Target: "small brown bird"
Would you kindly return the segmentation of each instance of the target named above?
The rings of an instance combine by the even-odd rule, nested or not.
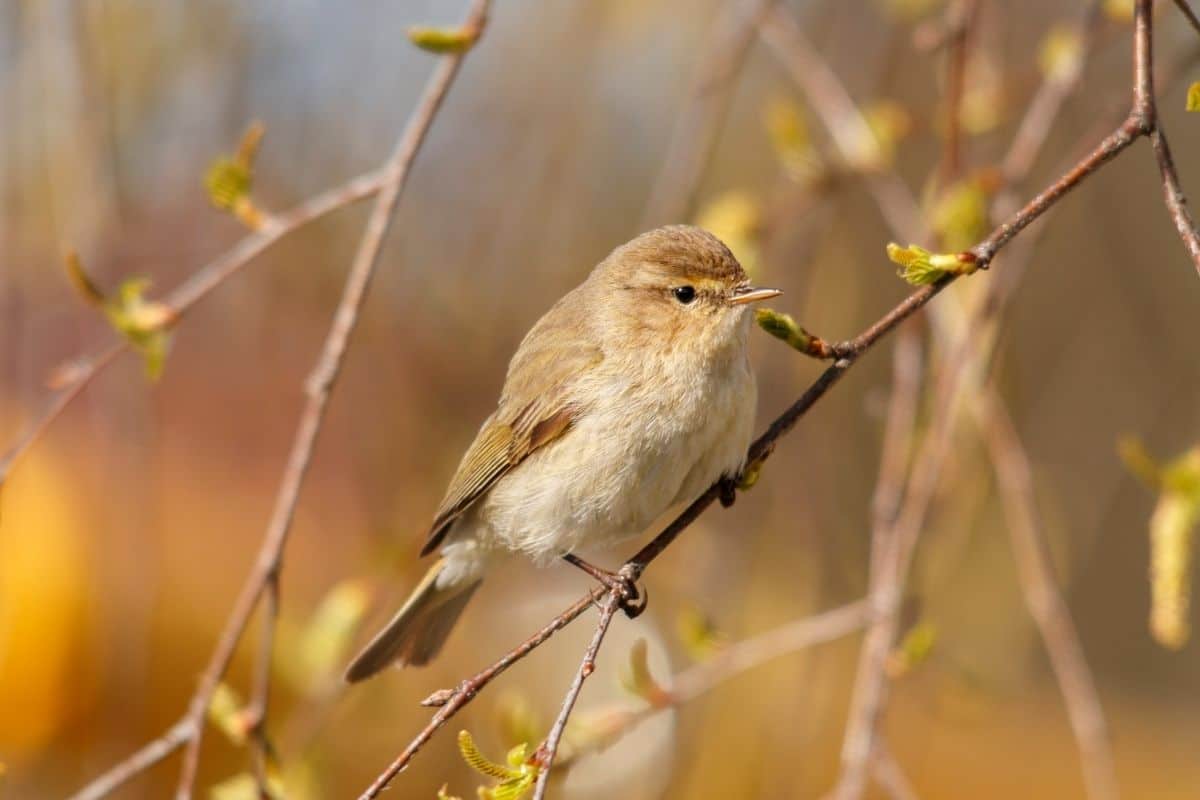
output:
[[[529,331],[512,359],[496,411],[483,424],[452,479],[421,553],[440,552],[440,556],[396,615],[351,663],[344,678],[360,682],[393,662],[401,666],[426,664],[437,654],[488,568],[508,553],[523,553],[542,565],[582,547],[606,546],[639,533],[673,505],[691,502],[718,479],[739,474],[751,436],[756,403],[756,386],[747,355],[750,303],[780,294],[779,290],[752,287],[739,263],[723,243],[701,228],[679,225],[652,230],[617,248],[595,268],[586,281],[559,300]]]

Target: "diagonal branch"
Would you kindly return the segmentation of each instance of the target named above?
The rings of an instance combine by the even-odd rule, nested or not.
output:
[[[229,666],[237,646],[264,594],[269,600],[264,626],[262,661],[251,707],[265,713],[270,686],[269,660],[283,554],[291,524],[332,391],[340,370],[387,232],[413,162],[466,55],[462,52],[445,55],[430,79],[414,113],[379,176],[378,194],[348,275],[343,294],[315,368],[306,383],[307,401],[295,436],[273,512],[253,568],[242,589],[186,713],[175,737],[163,737],[163,747],[153,751],[154,759],[147,758],[145,748],[116,769],[122,781],[158,760],[179,745],[185,749],[176,798],[186,800],[192,795],[197,774],[205,717],[213,694]],[[229,255],[217,267],[180,288],[175,301],[186,308],[247,261],[249,256]],[[486,19],[488,0],[473,0],[464,27],[480,32]],[[248,238],[242,244],[253,255],[275,239]],[[82,790],[85,797],[103,796],[91,793],[95,783]]]
[[[383,169],[383,181],[349,272],[343,294],[315,368],[306,383],[307,403],[300,420],[272,515],[254,567],[238,599],[189,708],[189,716],[196,724],[196,731],[186,748],[176,800],[190,799],[198,768],[203,720],[213,694],[230,663],[239,641],[263,593],[277,594],[284,548],[329,400],[378,261],[379,254],[413,162],[464,59],[465,53],[445,55],[429,82],[413,116]],[[468,29],[482,30],[489,0],[474,0],[464,25]],[[262,694],[257,706],[264,707],[270,681],[264,680],[259,688]],[[273,626],[276,618],[265,615],[263,625]],[[269,651],[259,655],[269,661]]]

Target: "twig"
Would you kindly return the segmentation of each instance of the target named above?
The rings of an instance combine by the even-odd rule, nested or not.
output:
[[[1030,463],[1004,406],[988,397],[976,410],[1001,491],[1018,575],[1029,611],[1039,629],[1064,699],[1064,703],[1078,747],[1088,798],[1107,799],[1117,798],[1118,789],[1106,724],[1096,687],[1069,611],[1057,587],[1049,548],[1038,521]]]
[[[815,615],[799,619],[724,647],[709,659],[693,665],[677,674],[652,703],[621,713],[619,721],[604,730],[604,735],[589,741],[578,749],[573,748],[568,758],[558,761],[559,770],[589,754],[608,747],[646,720],[665,710],[679,707],[711,691],[729,680],[783,656],[801,651],[815,645],[835,640],[860,630],[869,620],[869,603],[863,599]]]
[[[401,138],[379,175],[378,195],[347,278],[344,291],[318,361],[306,384],[307,402],[299,423],[272,515],[253,569],[241,591],[185,716],[188,733],[176,799],[190,799],[197,774],[204,719],[214,692],[231,661],[237,645],[264,593],[273,597],[277,591],[283,552],[299,496],[333,387],[336,381],[390,222],[414,160],[466,54],[456,53],[443,56]],[[185,308],[224,279],[226,272],[237,269],[245,259],[233,253],[209,273],[181,287],[174,300]],[[264,617],[264,651],[258,656],[268,664],[260,668],[256,696],[257,708],[265,712],[269,686],[269,663],[275,616],[269,607]],[[474,0],[463,25],[482,30],[489,0]],[[252,249],[262,243],[250,237],[241,244]],[[258,719],[260,734],[264,720]]]
[[[163,300],[170,312],[171,324],[176,325],[194,306],[280,239],[324,216],[375,194],[382,184],[383,173],[376,171],[358,176],[338,187],[315,196],[286,212],[268,217],[265,225],[257,231],[246,236],[222,256],[202,267]],[[0,486],[4,483],[17,463],[79,394],[129,346],[123,339],[97,355],[68,366],[68,379],[55,393],[39,416],[0,459]]]
[[[962,129],[962,104],[965,91],[970,39],[978,5],[977,0],[958,0],[948,12],[952,20],[946,27],[952,32],[946,43],[948,60],[945,113],[946,144],[943,150],[943,157],[939,166],[939,185],[944,188],[952,183],[962,173],[963,155],[965,142]]]
[[[198,767],[203,717],[262,593],[276,591],[287,537],[331,394],[376,265],[382,244],[413,162],[466,55],[457,52],[443,57],[385,167],[381,186],[348,275],[342,297],[315,368],[306,383],[307,400],[292,447],[272,516],[252,573],[247,580],[192,701],[188,714],[197,724],[196,733],[187,745],[176,800],[190,799]],[[485,20],[489,0],[474,0],[463,26],[481,30]],[[274,626],[274,617],[265,614],[264,625]],[[261,688],[264,703],[268,687],[266,680]],[[269,651],[258,656],[270,660]]]
[[[56,393],[40,416],[28,426],[11,448],[0,457],[0,486],[3,486],[12,470],[21,459],[72,401],[87,387],[91,380],[113,361],[126,347],[122,342],[111,346],[101,353],[82,362],[69,366],[71,374],[68,382]]]
[[[1136,72],[1133,115],[1141,125],[1141,132],[1150,137],[1163,184],[1164,200],[1176,229],[1196,268],[1200,274],[1200,233],[1188,208],[1162,123],[1157,111],[1153,79],[1153,0],[1136,0],[1134,25]],[[1189,10],[1181,5],[1190,20],[1194,20]]]
[[[961,276],[957,274],[948,274],[937,282],[917,289],[857,336],[833,345],[832,351],[836,359],[793,404],[774,420],[765,432],[752,443],[747,455],[747,465],[757,466],[770,457],[780,439],[794,428],[799,419],[837,383],[859,358],[894,328],[917,312],[935,296]],[[970,251],[981,267],[986,267],[1010,241],[1094,172],[1131,144],[1139,134],[1136,125],[1127,120],[1068,172],[1008,218]],[[635,581],[655,559],[696,519],[718,498],[720,484],[714,484],[694,501],[661,532],[624,564]],[[427,727],[363,796],[364,800],[374,796],[410,761],[415,749],[432,735]],[[593,595],[589,595],[571,608],[586,607]],[[536,644],[522,652],[520,657],[531,650]],[[932,472],[929,493],[933,490]],[[900,563],[906,563],[908,558],[899,558]],[[459,696],[448,692],[446,698]],[[904,547],[897,554],[905,556]],[[912,527],[911,519],[905,527]]]
[[[540,767],[533,800],[544,800],[557,751],[569,718],[581,691],[585,680],[594,672],[596,659],[604,638],[620,605],[621,593],[619,588],[609,591],[603,603],[595,631],[565,697],[559,713],[546,739],[534,756]]]
[[[192,738],[196,724],[186,717],[174,725],[161,736],[149,742],[140,749],[96,778],[69,798],[69,800],[98,800],[110,794],[136,776],[168,757]]]
[[[702,175],[714,152],[719,132],[729,108],[734,81],[746,59],[759,20],[779,0],[746,0],[747,2],[727,4],[723,19],[718,22],[709,51],[701,61],[688,104],[677,117],[665,162],[653,187],[643,217],[643,229],[669,222],[677,222],[691,218],[697,188]]]
[[[863,175],[889,225],[907,231],[924,231],[925,227],[918,207],[909,201],[911,194],[894,172],[883,169],[878,142],[865,118],[829,66],[819,55],[790,14],[780,9],[774,9],[763,17],[759,27],[760,35],[782,61],[797,84],[809,98],[814,110],[829,133],[830,140],[847,166]]]
[[[440,707],[430,721],[361,796],[359,800],[370,800],[379,796],[395,776],[405,769],[414,756],[445,723],[473,699],[492,680],[528,654],[599,601],[608,592],[598,587],[565,610],[535,634],[507,653],[496,662],[471,678],[462,682],[453,690],[442,690],[423,700],[422,705]]]
[[[1200,35],[1200,19],[1192,9],[1186,0],[1174,0],[1175,5],[1186,18],[1195,31]]]

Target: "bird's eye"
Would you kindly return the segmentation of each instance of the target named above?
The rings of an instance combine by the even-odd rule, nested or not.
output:
[[[689,304],[696,298],[696,290],[690,285],[675,287],[672,292],[677,301],[683,304]]]

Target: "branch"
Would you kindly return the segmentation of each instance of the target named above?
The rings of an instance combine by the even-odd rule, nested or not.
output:
[[[380,172],[377,198],[347,278],[339,306],[315,367],[306,384],[307,402],[302,414],[273,511],[252,572],[246,580],[187,711],[184,761],[176,794],[177,800],[189,800],[193,791],[197,773],[205,717],[213,695],[263,594],[273,599],[277,594],[284,547],[327,406],[376,265],[380,249],[414,160],[466,54],[461,52],[445,55],[429,81],[417,107],[391,155]],[[175,301],[187,307],[239,266],[238,257],[230,255],[210,272],[180,288]],[[253,707],[265,713],[269,691],[269,665],[275,614],[264,614],[263,652],[258,655],[267,664],[260,668]],[[481,31],[486,18],[488,0],[474,0],[463,28]],[[242,246],[252,249],[262,243],[249,236]],[[268,603],[270,613],[274,607],[273,600]]]
[[[560,769],[573,764],[588,754],[605,749],[630,732],[644,721],[668,709],[677,708],[713,690],[727,681],[783,656],[795,653],[815,645],[839,639],[861,629],[870,620],[870,608],[867,600],[859,600],[818,614],[789,622],[775,628],[724,647],[710,658],[679,672],[654,700],[639,708],[613,710],[616,720],[605,728],[602,734],[578,749],[573,748],[569,757],[559,762]]]
[[[496,677],[542,644],[556,632],[567,625],[608,593],[598,587],[565,610],[540,630],[486,669],[459,684],[455,689],[438,691],[422,701],[422,705],[440,707],[426,726],[361,796],[359,800],[371,800],[378,797],[396,775],[406,768],[416,754],[448,720],[472,700],[486,686]]]
[[[284,213],[268,217],[262,228],[246,236],[222,256],[202,267],[163,300],[173,327],[197,304],[276,242],[303,227],[331,213],[375,194],[382,186],[383,172],[375,171],[358,176],[335,188],[313,197]],[[18,462],[83,390],[129,346],[127,341],[121,340],[99,354],[68,365],[66,381],[58,388],[42,412],[0,459],[0,487],[6,481]]]
[[[582,689],[583,683],[594,671],[596,658],[608,629],[619,606],[621,598],[621,591],[619,587],[609,591],[605,599],[595,631],[561,707],[560,711],[545,741],[534,756],[540,767],[533,800],[544,800],[557,751],[571,713]]]
[[[177,723],[161,736],[153,740],[72,795],[68,800],[100,800],[122,786],[134,777],[160,762],[182,747],[194,736],[195,726],[190,719],[186,718]]]
[[[1135,59],[1134,109],[1132,115],[1140,124],[1142,133],[1150,138],[1161,175],[1165,203],[1178,233],[1193,262],[1198,273],[1200,273],[1200,233],[1188,207],[1156,105],[1153,77],[1153,0],[1136,0],[1134,25]],[[1185,5],[1178,3],[1191,22],[1193,17]]]
[[[709,51],[701,61],[688,103],[677,117],[665,162],[651,192],[643,217],[643,228],[647,229],[668,222],[675,222],[691,218],[697,187],[714,151],[720,129],[728,113],[734,81],[745,62],[759,21],[779,0],[748,0],[748,2],[729,4],[722,20],[718,22]]]
[[[214,692],[233,657],[236,646],[264,592],[277,593],[284,547],[329,401],[378,260],[379,253],[414,160],[465,57],[465,52],[445,55],[430,80],[413,115],[382,171],[383,181],[346,280],[341,301],[315,367],[305,386],[308,399],[299,424],[272,515],[254,568],[242,590],[190,706],[189,715],[197,724],[196,732],[186,748],[176,800],[190,799],[198,767],[203,719]],[[463,28],[481,30],[486,17],[488,0],[474,0]],[[264,706],[269,681],[263,682],[261,702]],[[273,626],[276,618],[265,615],[263,625]],[[270,661],[270,652],[263,652],[259,657]]]
[[[989,397],[977,410],[977,419],[982,428],[1002,495],[1018,576],[1029,612],[1039,629],[1063,696],[1070,723],[1079,748],[1087,794],[1091,798],[1117,798],[1118,789],[1106,724],[1096,687],[1068,608],[1058,589],[1048,544],[1038,522],[1032,474],[1028,459],[1006,409]]]

